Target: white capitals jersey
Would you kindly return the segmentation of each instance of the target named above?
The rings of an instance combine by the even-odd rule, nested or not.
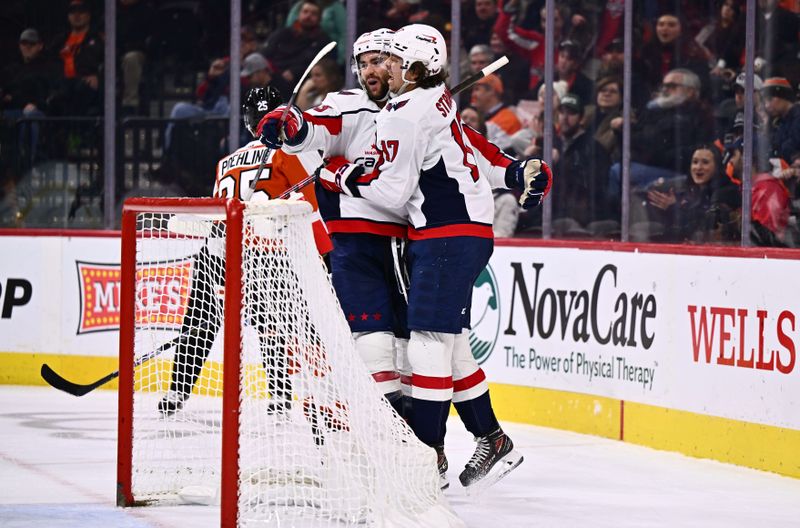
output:
[[[371,172],[377,164],[379,154],[375,147],[375,121],[380,109],[360,88],[328,94],[320,105],[304,113],[310,128],[306,139],[299,145],[293,147],[285,144],[283,150],[290,153],[313,150],[321,150],[325,158],[341,156],[352,162],[361,164],[367,173]],[[404,204],[390,207],[383,204],[328,191],[317,185],[317,195],[320,212],[330,233],[368,233],[389,236],[405,237],[407,230],[407,216]]]
[[[357,179],[358,190],[363,198],[393,208],[405,206],[408,212],[410,226],[408,235],[410,239],[436,238],[454,236],[474,236],[491,238],[494,206],[491,188],[488,177],[481,177],[475,151],[465,133],[450,92],[444,85],[428,89],[415,89],[391,100],[378,115],[376,123],[376,145],[381,156],[375,169]]]

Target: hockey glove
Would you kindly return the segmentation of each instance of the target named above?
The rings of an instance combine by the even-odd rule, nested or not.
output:
[[[535,158],[528,158],[511,163],[506,169],[505,182],[507,187],[521,189],[523,192],[519,200],[520,205],[526,210],[540,205],[549,192],[552,184],[552,173],[550,168],[543,160]]]
[[[263,116],[258,125],[257,130],[257,136],[262,143],[269,148],[274,149],[279,149],[284,142],[291,146],[300,144],[305,138],[308,132],[308,126],[299,108],[292,106],[286,115],[282,128],[280,126],[280,120],[286,105],[281,105]]]
[[[321,168],[319,175],[319,183],[328,191],[345,194],[349,196],[360,197],[360,193],[356,184],[356,179],[364,174],[364,169],[362,165],[348,162],[344,157],[339,156],[331,158],[325,166]]]

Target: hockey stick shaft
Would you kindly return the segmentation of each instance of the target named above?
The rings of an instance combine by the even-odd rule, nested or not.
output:
[[[53,387],[69,394],[80,397],[117,378],[120,374],[119,370],[113,372],[89,384],[78,384],[65,379],[45,363],[41,368],[40,373],[43,379]],[[156,349],[144,355],[136,360],[134,364],[135,368],[154,358],[170,348],[178,344],[189,337],[189,334],[183,334],[163,344]]]
[[[456,94],[470,87],[483,78],[493,73],[510,62],[506,56],[502,56],[476,73],[468,77],[451,89],[451,94]]]
[[[490,64],[475,74],[469,77],[454,87],[451,91],[453,95],[457,94],[472,86],[478,81],[502,67],[506,65],[509,61],[507,57],[503,56]],[[305,178],[287,189],[276,198],[280,199],[284,199],[293,193],[305,187],[315,181],[319,176],[319,171],[323,168],[321,167],[313,173],[309,175]]]
[[[278,126],[278,130],[282,130],[284,124],[288,113],[290,109],[293,105],[300,90],[304,82],[310,73],[311,69],[326,55],[336,46],[336,41],[331,41],[319,51],[309,64],[307,68],[296,84],[288,102],[282,112]],[[250,184],[248,193],[246,197],[243,196],[243,201],[248,201],[256,190],[257,184],[266,165],[271,149],[267,148],[260,163],[254,179]]]

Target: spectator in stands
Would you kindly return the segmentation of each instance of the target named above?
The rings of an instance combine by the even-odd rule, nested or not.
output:
[[[600,65],[598,69],[596,78],[601,79],[611,77],[623,78],[624,56],[624,41],[620,36],[612,40],[607,46],[601,57]],[[634,50],[634,57],[632,58],[631,77],[631,106],[635,111],[644,107],[650,97],[650,92],[640,74],[644,69]]]
[[[488,44],[478,44],[471,47],[469,53],[470,73],[476,73],[492,63],[494,59],[494,53]]]
[[[594,138],[607,152],[612,162],[620,161],[621,155],[622,109],[622,100],[623,84],[621,79],[616,77],[607,77],[599,80],[596,84],[596,90],[595,105],[587,106],[585,114],[584,125]]]
[[[525,28],[516,23],[513,17],[517,14],[519,7],[517,0],[507,0],[505,7],[502,1],[497,4],[499,8],[497,20],[494,27],[494,31],[509,50],[529,62],[529,88],[534,89],[541,82],[544,72],[545,54],[545,41],[544,32],[545,18],[542,14],[540,31]],[[557,5],[554,15],[554,30],[553,37],[556,42],[561,42],[566,12],[563,6]]]
[[[196,93],[196,99],[195,103],[183,102],[177,103],[173,108],[170,115],[170,119],[175,120],[193,118],[212,115],[221,116],[227,115],[230,109],[229,92],[229,83],[230,75],[229,60],[225,58],[215,58],[211,63],[205,79],[198,87]],[[169,152],[172,140],[172,133],[175,123],[171,121],[167,126],[165,133],[165,151]],[[247,59],[245,59],[245,68],[247,63]],[[266,59],[261,58],[266,64]]]
[[[242,91],[247,94],[251,88],[265,87],[270,84],[273,77],[273,71],[268,61],[259,53],[253,52],[245,57],[242,63],[242,69],[240,74]]]
[[[800,80],[797,55],[800,44],[797,39],[800,31],[800,20],[797,15],[779,6],[778,0],[758,0],[756,27],[756,57],[755,62],[756,72],[765,77],[781,76],[790,78],[793,85],[797,84]]]
[[[537,100],[531,102],[534,104],[531,117],[526,126],[511,136],[511,147],[514,152],[521,153],[525,152],[527,156],[533,156],[543,158],[544,113],[545,109],[544,98],[546,86],[542,84],[539,89]],[[552,109],[554,117],[554,128],[556,132],[553,138],[553,148],[552,159],[553,165],[557,162],[560,150],[560,140],[558,136],[558,114],[561,98],[567,94],[566,81],[555,81],[553,85],[553,102]]]
[[[791,181],[792,186],[795,187],[800,179],[800,151],[793,153],[787,167],[781,169],[779,173],[775,175],[785,181]]]
[[[645,186],[659,178],[670,179],[687,172],[694,146],[711,140],[713,135],[712,119],[708,110],[700,98],[701,87],[700,80],[696,74],[686,68],[669,71],[664,77],[661,89],[650,102],[632,127],[630,179],[632,189],[637,186]],[[620,199],[621,166],[618,162],[612,165],[609,181],[609,199]]]
[[[479,81],[473,86],[471,103],[482,115],[486,123],[487,133],[487,138],[501,149],[506,150],[511,146],[511,136],[522,128],[520,121],[511,109],[503,103],[502,97],[503,93],[503,83],[495,74],[490,74]]]
[[[58,72],[55,65],[48,60],[44,52],[44,45],[37,30],[29,27],[23,31],[19,38],[19,60],[7,65],[3,68],[0,96],[4,117],[11,119],[26,116],[41,116],[45,114],[47,99],[56,82]]]
[[[117,51],[120,58],[122,83],[122,114],[134,115],[139,113],[140,108],[140,88],[146,57],[147,42],[152,18],[155,14],[149,2],[145,0],[120,0],[117,9]]]
[[[510,60],[508,64],[496,72],[503,83],[504,89],[504,101],[508,104],[516,104],[528,90],[528,79],[530,66],[527,60],[514,53],[509,52],[506,46],[496,33],[493,30],[489,42],[489,46],[495,58],[505,56]]]
[[[47,110],[47,100],[58,79],[58,67],[46,57],[42,40],[36,29],[28,28],[23,31],[19,38],[19,47],[20,59],[3,68],[0,89],[0,101],[3,117],[10,122],[19,118],[40,117],[44,116]],[[8,149],[5,157],[15,156],[18,160],[24,160],[24,167],[33,163],[37,153],[39,133],[39,124],[35,122],[19,127],[19,149]]]
[[[668,11],[657,18],[654,37],[642,47],[642,58],[644,65],[645,80],[650,89],[657,87],[664,75],[671,70],[682,68],[687,69],[695,73],[700,80],[702,86],[708,89],[708,81],[709,69],[703,52],[690,36],[683,33],[683,21],[673,12]]]
[[[624,61],[624,40],[620,36],[612,40],[606,47],[605,51],[601,55],[601,62],[597,74],[598,78],[614,76],[621,78],[623,77]],[[637,69],[635,67],[631,69]]]
[[[310,0],[304,0],[299,10],[297,20],[289,27],[279,29],[272,33],[261,53],[265,57],[274,65],[277,74],[292,86],[303,73],[311,60],[331,39],[320,27],[321,10],[317,2]]]
[[[485,136],[486,134],[486,129],[485,122],[481,113],[473,106],[465,106],[460,112],[462,122],[466,124],[480,133]]]
[[[787,167],[786,163],[779,159],[775,159],[760,164],[758,156],[754,156],[752,180],[751,217],[752,221],[751,240],[759,246],[775,246],[779,247],[796,246],[798,242],[796,228],[789,229],[789,221],[791,202],[791,195],[785,181],[781,178]]]
[[[274,75],[274,69],[267,59],[257,52],[253,52],[246,56],[242,61],[241,82],[241,88],[242,98],[252,88],[270,85],[277,90],[287,100],[293,88],[281,77]],[[248,135],[244,138],[249,138],[249,132]]]
[[[512,137],[512,149],[521,156],[544,158],[543,148],[544,126],[544,106],[541,101],[536,101],[536,106],[528,126],[515,133]],[[553,136],[553,146],[551,154],[551,161],[554,166],[560,158],[561,140],[557,133]],[[558,112],[559,104],[553,107],[556,123],[554,128],[558,129]],[[556,94],[553,99],[560,99]]]
[[[710,73],[712,77],[728,77],[728,81],[732,79],[732,74],[741,68],[744,50],[745,38],[744,17],[742,17],[739,3],[735,0],[723,0],[720,5],[719,16],[714,19],[699,32],[695,39],[704,53],[709,64],[714,64]]]
[[[488,45],[490,36],[498,15],[498,9],[496,0],[474,0],[474,10],[470,11],[465,14],[462,26],[462,40],[466,48],[472,50],[474,46],[479,44]]]
[[[734,97],[722,101],[715,107],[714,114],[716,118],[717,133],[716,136],[721,137],[723,133],[732,127],[737,114],[744,111],[745,97],[745,89],[746,83],[745,72],[741,72],[736,77],[733,88]],[[753,81],[754,121],[758,126],[763,127],[769,121],[765,111],[761,95],[761,91],[763,87],[763,81],[758,75],[754,75]]]
[[[717,242],[734,241],[739,239],[739,217],[741,205],[741,190],[723,171],[720,151],[716,146],[709,144],[699,144],[692,152],[689,176],[673,180],[666,180],[661,184],[652,186],[646,194],[652,218],[663,224],[663,242]]]
[[[558,54],[555,66],[556,79],[566,82],[568,92],[578,96],[583,101],[591,101],[594,90],[592,81],[581,72],[582,51],[577,42],[570,40],[563,40],[558,47]]]
[[[494,237],[501,237],[506,238],[514,236],[519,221],[520,209],[518,198],[512,190],[506,189],[493,189],[494,213],[492,228]]]
[[[800,151],[800,106],[795,103],[795,93],[787,79],[780,77],[772,77],[765,81],[762,90],[766,112],[771,119],[770,126],[772,156],[777,156],[788,162],[794,153]]]
[[[592,222],[612,218],[605,197],[610,161],[607,151],[586,132],[582,124],[584,113],[583,103],[577,95],[568,93],[561,100],[558,117],[562,150],[560,158],[554,167],[554,174],[558,174],[560,184],[554,185],[552,191],[553,215],[554,220],[564,220],[557,225],[554,221],[554,228],[564,234],[575,226],[575,222],[584,229]]]
[[[257,52],[260,45],[256,32],[250,25],[243,25],[241,28],[240,57],[243,62],[247,56]]]
[[[346,57],[347,59],[346,45],[347,13],[343,2],[336,0],[321,0],[319,4],[321,8],[321,12],[320,27],[324,33],[337,42],[337,46],[334,50],[339,64],[344,64]],[[286,26],[291,27],[296,21],[304,3],[303,1],[298,1],[292,7],[286,19]]]
[[[561,80],[553,82],[553,112],[555,116],[559,108],[561,99],[568,93],[568,89],[566,81]],[[545,84],[541,84],[538,90],[536,100],[541,102],[543,106],[546,89]]]
[[[57,50],[62,61],[64,81],[60,90],[51,100],[54,112],[60,115],[99,115],[101,111],[100,82],[100,73],[104,56],[104,45],[98,32],[92,27],[89,6],[82,0],[70,0],[68,8],[68,20],[71,31],[56,38],[52,49]]]
[[[342,90],[344,82],[341,67],[333,58],[324,58],[312,68],[308,80],[304,83],[299,92],[296,101],[297,106],[304,111],[319,105],[328,93]]]

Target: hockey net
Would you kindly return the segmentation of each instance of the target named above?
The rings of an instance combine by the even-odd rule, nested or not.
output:
[[[222,526],[459,526],[442,502],[434,451],[420,443],[384,399],[360,360],[312,237],[310,206],[301,202],[274,201],[256,205],[215,199],[134,199],[126,202],[123,214],[118,475],[118,503],[125,506],[195,502],[220,505]],[[173,344],[151,359],[152,352],[171,340]]]

